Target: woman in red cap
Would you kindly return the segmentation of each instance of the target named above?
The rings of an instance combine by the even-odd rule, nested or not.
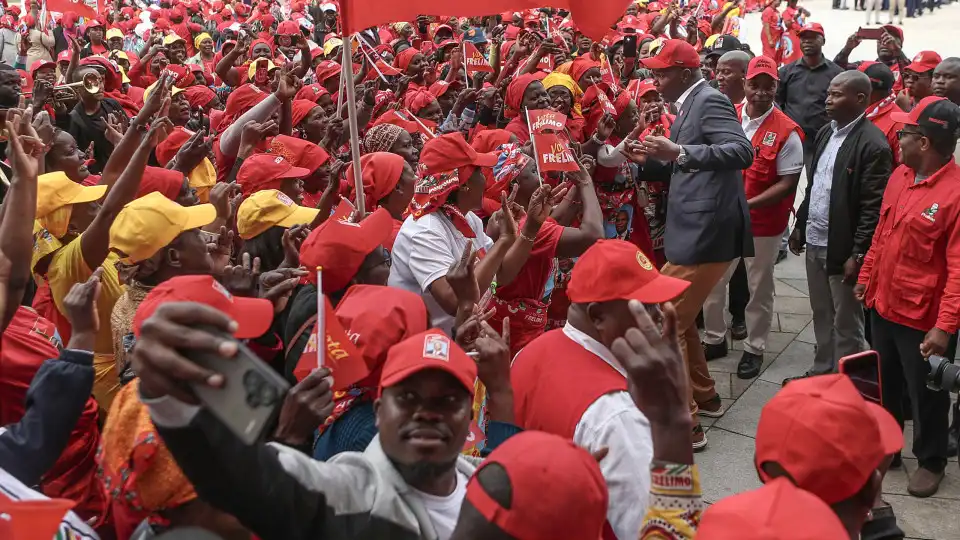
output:
[[[283,157],[289,161],[296,167],[305,169],[310,172],[303,180],[303,205],[310,208],[319,208],[324,216],[329,215],[336,203],[338,198],[337,194],[341,191],[339,177],[342,170],[348,163],[332,160],[330,154],[318,145],[307,140],[285,135],[277,135],[270,143],[269,152]]]

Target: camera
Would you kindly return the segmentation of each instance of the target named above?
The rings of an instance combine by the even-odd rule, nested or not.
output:
[[[945,390],[954,393],[960,392],[960,366],[955,365],[943,356],[931,355],[927,360],[930,366],[927,382],[927,387],[934,391]]]

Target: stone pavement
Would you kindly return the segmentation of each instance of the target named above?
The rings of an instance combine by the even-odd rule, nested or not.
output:
[[[782,379],[804,373],[812,364],[815,343],[803,258],[791,255],[775,270],[776,282],[775,315],[761,373],[756,379],[742,380],[737,377],[736,370],[742,348],[740,342],[735,342],[728,357],[710,362],[709,367],[727,411],[723,417],[715,420],[701,417],[709,442],[706,450],[695,455],[700,469],[705,501],[711,503],[730,495],[761,486],[753,464],[755,434],[761,408],[781,387]],[[917,469],[917,463],[910,450],[911,428],[908,422],[905,436],[907,443],[903,456],[904,468],[890,471],[883,482],[883,498],[894,507],[899,525],[909,538],[944,540],[960,539],[960,469],[955,456],[947,466],[947,475],[936,496],[928,499],[918,499],[907,494],[908,475]]]

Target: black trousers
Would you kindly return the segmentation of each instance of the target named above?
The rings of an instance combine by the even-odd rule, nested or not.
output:
[[[902,427],[904,414],[903,407],[903,391],[907,390],[912,408],[913,434],[912,448],[920,466],[936,472],[943,471],[947,462],[947,449],[948,417],[950,406],[950,398],[947,391],[933,391],[926,387],[926,382],[929,366],[920,353],[919,347],[927,333],[885,320],[875,311],[870,312],[873,348],[879,353],[881,361],[882,404],[894,417]],[[949,344],[946,356],[953,359],[956,349],[956,337]]]

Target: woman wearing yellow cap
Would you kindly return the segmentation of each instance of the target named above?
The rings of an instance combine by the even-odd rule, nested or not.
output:
[[[63,301],[73,284],[86,281],[97,267],[103,267],[97,310],[100,322],[94,349],[94,367],[96,375],[94,395],[103,410],[108,409],[119,382],[114,367],[110,314],[116,301],[123,292],[116,269],[117,255],[109,252],[111,226],[123,207],[136,196],[147,161],[158,141],[172,125],[167,119],[154,120],[148,133],[136,128],[145,124],[159,109],[166,92],[156,92],[154,97],[147,102],[116,148],[106,169],[113,170],[119,165],[123,171],[112,185],[106,182],[96,186],[85,186],[74,182],[63,172],[49,173],[38,177],[37,223],[35,227],[33,269],[35,275],[47,283],[54,304],[59,312],[63,312]],[[96,202],[103,198],[102,206]]]
[[[315,225],[320,212],[318,209],[299,206],[289,197],[279,190],[272,189],[258,191],[243,201],[237,212],[237,225],[239,236],[245,241],[241,252],[249,255],[250,259],[259,258],[261,271],[265,272],[282,267],[298,268],[299,264],[299,243],[309,234],[311,226]]]

